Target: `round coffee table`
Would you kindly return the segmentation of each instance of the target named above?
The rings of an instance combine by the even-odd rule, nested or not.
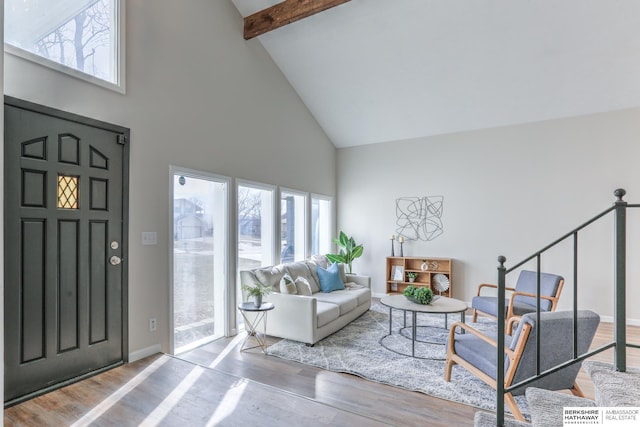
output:
[[[415,347],[417,328],[417,313],[445,314],[445,322],[444,329],[448,329],[448,314],[460,313],[460,321],[465,322],[465,312],[467,309],[466,302],[455,299],[439,296],[435,296],[433,301],[427,305],[419,304],[409,301],[403,294],[390,294],[381,298],[380,302],[389,308],[389,333],[380,339],[380,344],[387,349],[401,355],[409,355],[388,347],[384,344],[383,340],[387,337],[392,335],[392,310],[402,310],[404,313],[404,326],[399,329],[398,333],[401,335],[401,330],[407,328],[407,322],[406,318],[407,312],[412,314],[411,334],[412,348],[411,357],[423,358],[415,356]],[[426,342],[432,344],[439,344],[444,345],[446,342]]]

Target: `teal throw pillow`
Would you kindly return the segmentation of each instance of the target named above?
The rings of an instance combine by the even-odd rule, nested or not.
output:
[[[319,282],[320,288],[322,292],[327,293],[337,290],[341,290],[345,288],[345,285],[340,276],[339,268],[337,263],[334,263],[326,269],[318,266],[317,269],[317,273],[319,278]]]

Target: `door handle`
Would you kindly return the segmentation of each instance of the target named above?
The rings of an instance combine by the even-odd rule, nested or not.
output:
[[[120,257],[116,256],[111,256],[109,260],[110,264],[114,266],[121,264],[122,260]]]

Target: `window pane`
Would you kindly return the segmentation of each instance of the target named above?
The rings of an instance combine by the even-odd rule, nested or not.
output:
[[[224,335],[226,272],[225,266],[226,254],[227,183],[205,176],[182,175],[176,172],[173,177],[173,323],[174,354],[178,354]]]
[[[305,257],[305,216],[306,196],[287,192],[282,192],[281,197],[281,262],[287,262],[303,260]]]
[[[268,266],[274,263],[273,245],[274,241],[273,218],[273,190],[241,185],[239,185],[237,198],[238,208],[238,271],[245,270],[261,266]]]
[[[64,209],[78,209],[78,177],[59,175],[58,178],[58,182],[57,199],[58,197],[57,207]]]
[[[49,1],[27,0],[5,0],[5,42],[11,45],[41,57],[77,70],[117,85],[117,16],[116,11],[119,4],[119,0],[63,0]]]
[[[326,254],[330,252],[331,236],[331,200],[313,197],[312,202],[311,227],[312,243],[312,254]]]

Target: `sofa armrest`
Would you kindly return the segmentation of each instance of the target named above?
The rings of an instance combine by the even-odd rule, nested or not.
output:
[[[283,337],[306,343],[313,343],[313,339],[314,333],[317,327],[317,301],[314,297],[277,293],[272,293],[265,297],[265,300],[274,304],[275,308],[268,313],[267,333],[274,336]]]
[[[366,276],[354,274],[346,273],[347,282],[357,283],[356,284],[370,288],[371,286],[371,280],[370,276]]]

